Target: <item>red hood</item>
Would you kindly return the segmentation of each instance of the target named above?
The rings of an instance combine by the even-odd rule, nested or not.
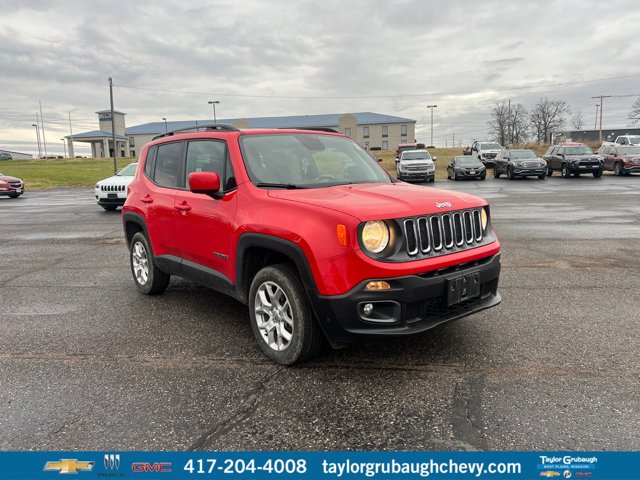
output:
[[[358,184],[315,189],[287,190],[270,190],[268,194],[271,197],[319,206],[348,214],[362,221],[381,219],[399,218],[474,207],[488,204],[485,200],[472,195],[456,192],[402,183],[390,184]],[[451,206],[436,207],[436,203],[441,204],[449,202]]]
[[[8,182],[12,182],[21,181],[20,179],[15,177],[7,176],[0,175],[0,181]]]

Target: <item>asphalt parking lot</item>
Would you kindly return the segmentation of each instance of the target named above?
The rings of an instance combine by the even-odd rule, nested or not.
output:
[[[91,189],[30,192],[16,200],[0,198],[0,449],[165,450],[326,450],[368,449],[438,450],[640,450],[640,294],[640,177],[602,177],[536,180],[437,181],[435,186],[477,193],[491,201],[494,226],[503,244],[502,305],[413,338],[324,352],[322,356],[298,367],[284,368],[266,361],[253,338],[245,307],[231,299],[177,278],[162,297],[138,295],[130,275],[119,213],[106,213],[94,203]]]

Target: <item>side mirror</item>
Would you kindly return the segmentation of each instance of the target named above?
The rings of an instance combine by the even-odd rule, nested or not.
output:
[[[562,158],[566,157],[564,156],[566,155],[562,153],[558,153],[557,155]]]
[[[194,193],[205,194],[213,198],[221,198],[222,196],[220,189],[220,178],[218,174],[214,172],[193,172],[188,175],[189,181],[190,191]]]
[[[384,160],[382,158],[378,158],[376,159],[378,163],[380,163]]]
[[[436,158],[438,157],[434,156],[432,157],[433,161],[436,161],[438,159]]]
[[[398,157],[397,158],[396,156],[395,161],[397,164],[400,160],[400,158]]]

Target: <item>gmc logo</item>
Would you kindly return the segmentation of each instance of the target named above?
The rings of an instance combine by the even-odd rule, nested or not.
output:
[[[131,466],[133,472],[155,472],[170,473],[172,465],[170,462],[166,463],[153,463],[153,464],[146,462],[136,462],[132,464],[132,468]]]

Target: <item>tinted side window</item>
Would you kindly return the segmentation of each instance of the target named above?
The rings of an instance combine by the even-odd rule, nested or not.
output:
[[[155,159],[157,148],[156,146],[153,146],[148,149],[146,158],[145,163],[145,168],[144,172],[147,177],[152,178],[153,171],[153,167]]]
[[[177,142],[159,145],[157,152],[154,173],[154,180],[158,185],[167,187],[176,188],[180,186],[180,173],[182,160],[183,146],[183,142]]]
[[[188,143],[186,168],[185,177],[185,186],[189,189],[188,175],[193,172],[213,172],[218,174],[222,183],[224,178],[224,169],[226,157],[226,145],[224,142],[209,140],[204,140],[200,141],[192,141]]]

